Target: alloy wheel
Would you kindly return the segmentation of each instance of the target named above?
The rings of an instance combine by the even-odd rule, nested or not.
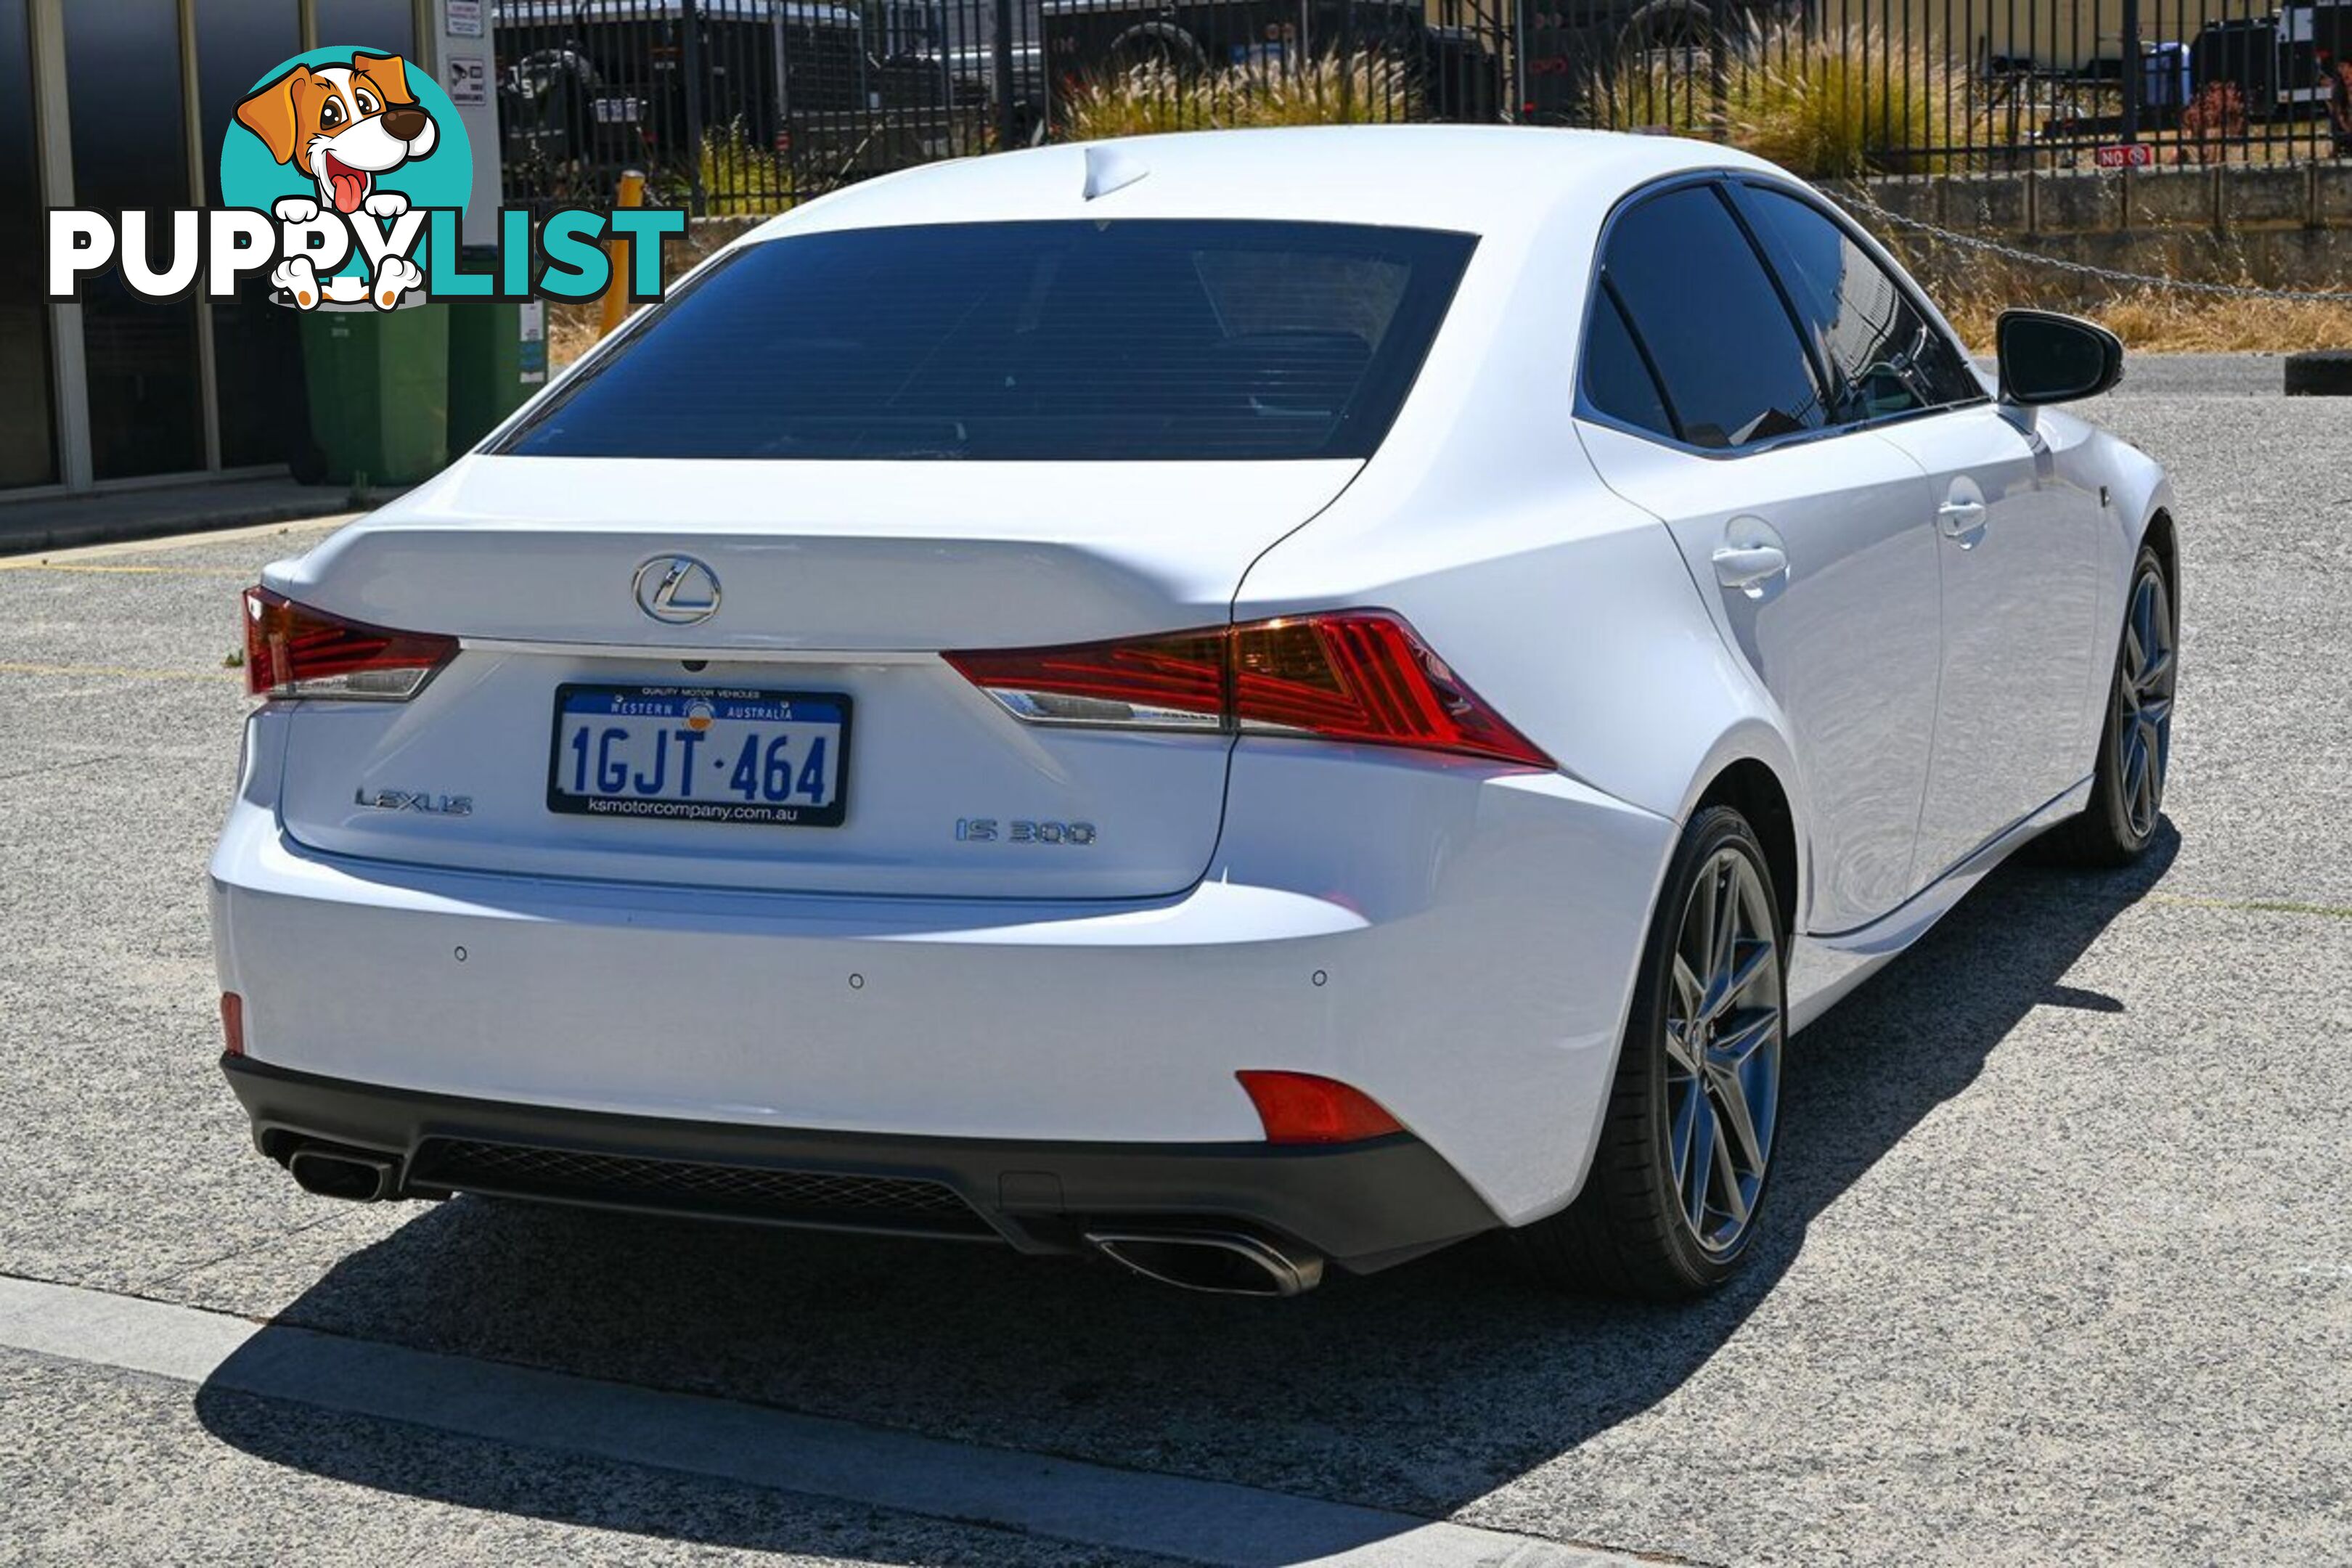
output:
[[[2153,834],[2160,811],[2168,752],[2176,673],[2175,634],[2166,584],[2160,571],[2149,564],[2136,578],[2126,624],[2116,695],[2116,769],[2126,823],[2134,837],[2143,839]]]
[[[1693,885],[1677,935],[1665,1026],[1668,1157],[1683,1220],[1704,1252],[1717,1258],[1732,1252],[1745,1237],[1762,1190],[1773,1144],[1784,1027],[1783,980],[1769,897],[1750,858],[1727,846],[1713,855]]]

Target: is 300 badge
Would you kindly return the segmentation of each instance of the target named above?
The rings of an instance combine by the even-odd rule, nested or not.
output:
[[[1090,823],[1016,819],[1003,821],[992,817],[958,818],[954,834],[958,842],[1056,845],[1090,847],[1097,840],[1097,829]]]

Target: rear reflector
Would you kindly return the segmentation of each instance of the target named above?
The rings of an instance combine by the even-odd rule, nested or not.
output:
[[[1390,1113],[1361,1091],[1334,1079],[1296,1072],[1244,1069],[1234,1074],[1255,1103],[1269,1142],[1280,1144],[1325,1144],[1352,1142],[1400,1133],[1404,1129]]]
[[[311,697],[376,700],[407,700],[459,651],[454,637],[395,631],[349,621],[294,602],[266,588],[254,587],[244,591],[247,684],[250,695],[278,699]]]
[[[240,1057],[245,1054],[242,999],[240,994],[225,992],[220,996],[219,1011],[224,1034],[226,1055]]]
[[[950,665],[1015,715],[1034,723],[1283,734],[1457,753],[1550,770],[1556,763],[1478,698],[1399,616],[1381,610],[1349,610],[1066,647],[952,652],[944,656]]]

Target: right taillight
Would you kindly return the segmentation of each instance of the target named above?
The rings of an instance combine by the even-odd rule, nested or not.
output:
[[[1230,626],[1070,647],[948,653],[948,662],[1022,720],[1037,723],[1289,734],[1468,755],[1549,770],[1557,764],[1491,709],[1395,614],[1382,610],[1345,610],[1277,618]]]
[[[257,586],[244,592],[247,685],[251,696],[271,698],[331,698],[375,700],[404,700],[415,695],[438,669],[457,655],[459,645],[455,637],[396,631],[350,621],[298,603],[268,589]]]

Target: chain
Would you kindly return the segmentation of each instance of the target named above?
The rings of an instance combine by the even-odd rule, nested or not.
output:
[[[1874,219],[1938,238],[1943,242],[2018,261],[2108,281],[2214,296],[2313,302],[2352,303],[2352,291],[2291,290],[2165,278],[2099,267],[2059,258],[1953,230],[1890,211],[1864,193],[1850,187],[1836,194],[1842,204],[1861,208]]]

